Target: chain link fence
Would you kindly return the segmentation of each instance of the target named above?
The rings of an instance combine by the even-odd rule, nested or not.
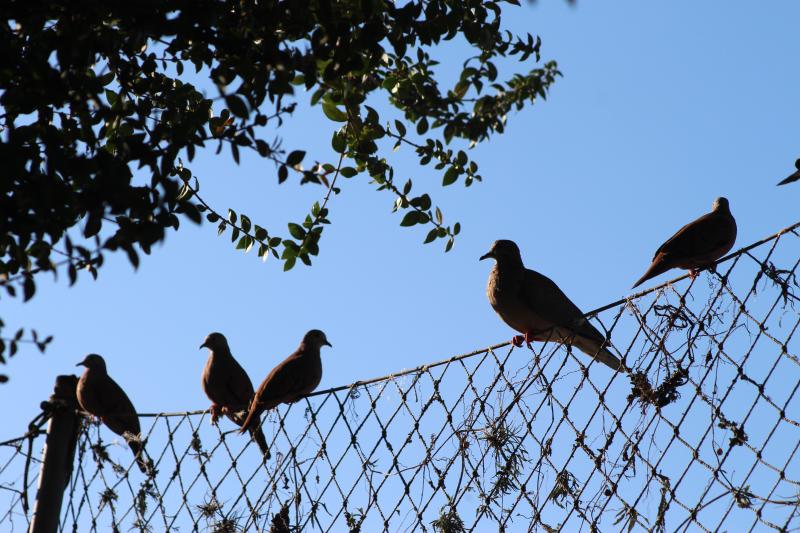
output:
[[[502,344],[386,377],[319,392],[268,414],[263,424],[273,457],[264,462],[256,445],[224,420],[212,427],[207,412],[142,414],[143,436],[156,471],[148,477],[137,471],[128,447],[106,429],[86,421],[78,439],[75,464],[62,507],[62,531],[210,531],[327,532],[420,531],[452,533],[466,531],[739,531],[800,529],[800,333],[800,288],[796,275],[800,258],[800,223],[733,254],[695,279],[684,277],[600,309],[591,317],[633,371],[616,374],[580,353],[554,343],[535,343],[533,351]],[[43,416],[32,423],[27,436],[0,444],[0,528],[13,532],[27,529],[40,455]]]

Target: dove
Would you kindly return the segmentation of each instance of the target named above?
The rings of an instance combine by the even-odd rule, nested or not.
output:
[[[523,334],[512,339],[512,343],[519,348],[524,340],[530,347],[532,340],[558,342],[572,345],[616,371],[626,369],[620,360],[604,347],[606,340],[602,334],[590,324],[581,311],[561,290],[551,279],[524,266],[518,246],[511,240],[497,240],[481,259],[493,258],[496,262],[489,276],[487,287],[487,296],[492,307],[509,326]]]
[[[215,332],[208,335],[200,347],[209,349],[209,356],[202,373],[202,388],[212,403],[210,410],[213,424],[222,412],[239,427],[244,423],[247,409],[254,393],[254,388],[250,378],[231,353],[226,337],[220,333]],[[266,459],[270,459],[270,454],[264,433],[260,428],[252,427],[250,431],[253,438]]]
[[[715,199],[710,213],[706,214],[684,226],[656,250],[650,266],[642,277],[634,284],[633,288],[654,277],[673,268],[689,269],[691,278],[696,277],[699,270],[711,266],[731,249],[736,240],[737,228],[735,220],[730,211],[728,199],[721,197]]]
[[[144,456],[144,446],[139,439],[141,430],[138,416],[132,403],[122,388],[108,375],[104,358],[96,354],[89,354],[77,366],[84,366],[86,369],[78,381],[76,392],[79,405],[85,411],[101,420],[111,431],[125,438],[125,433],[130,433],[134,438],[126,439],[130,448],[134,454],[139,469],[144,473],[148,474],[148,464]]]
[[[241,428],[240,433],[259,425],[260,416],[263,411],[271,409],[282,403],[292,403],[310,393],[319,385],[322,375],[322,368],[320,352],[322,346],[332,346],[328,341],[325,334],[321,330],[312,329],[306,333],[296,351],[289,356],[273,369],[259,387],[252,400],[247,417]]]
[[[784,185],[800,180],[800,159],[797,159],[795,163],[796,171],[792,174],[777,184],[778,185]]]

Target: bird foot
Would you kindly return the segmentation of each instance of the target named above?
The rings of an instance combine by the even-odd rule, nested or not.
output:
[[[532,348],[531,342],[532,343],[534,339],[534,334],[531,332],[526,332],[526,335],[517,335],[512,338],[511,343],[516,347],[522,347],[524,342],[530,350]]]
[[[700,269],[690,269],[689,272],[689,276],[691,280],[692,280],[696,279],[699,275],[700,273]]]
[[[221,414],[223,414],[225,409],[223,406],[222,408],[216,404],[212,404],[209,409],[211,417],[211,424],[216,425]]]

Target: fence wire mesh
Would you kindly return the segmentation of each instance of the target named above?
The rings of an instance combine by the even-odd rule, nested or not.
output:
[[[255,443],[235,433],[231,424],[209,425],[208,412],[142,414],[143,436],[156,470],[149,478],[137,471],[125,442],[88,420],[79,437],[75,467],[62,506],[62,531],[353,531],[647,531],[788,530],[800,528],[800,399],[799,289],[800,223],[737,252],[694,280],[686,277],[600,309],[591,319],[609,338],[632,372],[616,374],[559,344],[537,343],[532,351],[502,344],[394,375],[320,392],[270,413],[263,422],[273,457],[264,462]],[[23,530],[30,520],[29,492],[33,491],[41,444],[41,418],[27,436],[0,445],[0,524],[4,530]]]

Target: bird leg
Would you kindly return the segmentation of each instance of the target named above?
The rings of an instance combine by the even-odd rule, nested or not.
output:
[[[532,349],[532,342],[536,339],[534,338],[535,334],[535,333],[531,331],[529,331],[525,333],[524,340],[527,345],[528,349]]]
[[[511,340],[511,342],[514,346],[519,348],[522,347],[524,340],[525,342],[525,337],[521,335],[515,335]]]
[[[689,270],[689,276],[691,280],[692,280],[696,279],[699,275],[701,271],[700,269],[693,268]]]
[[[217,424],[218,418],[219,420],[220,415],[224,413],[225,409],[223,406],[222,408],[218,405],[213,402],[209,409],[211,417],[211,424]]]

